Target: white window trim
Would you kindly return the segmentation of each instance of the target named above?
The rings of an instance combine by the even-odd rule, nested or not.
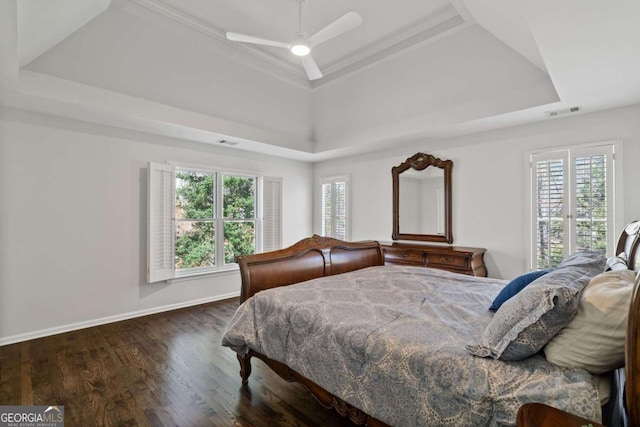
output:
[[[216,276],[220,276],[232,274],[237,274],[239,268],[238,266],[230,267],[213,271],[202,272],[186,274],[176,274],[176,276],[172,278],[166,279],[166,283],[170,284],[183,282],[195,279],[198,279]]]
[[[526,218],[525,220],[524,245],[524,252],[526,256],[526,266],[529,271],[534,269],[535,260],[534,247],[531,231],[533,227],[534,218],[532,201],[533,197],[532,187],[533,177],[533,170],[531,160],[533,156],[548,153],[560,151],[571,150],[571,151],[606,146],[613,146],[613,183],[614,191],[612,195],[613,199],[613,228],[609,238],[615,240],[616,234],[624,225],[623,184],[623,140],[609,140],[607,141],[545,148],[527,151],[524,154],[524,168],[525,174],[524,187],[525,201],[524,205]],[[608,246],[611,250],[615,250],[615,241],[612,245],[609,241]],[[613,256],[613,253],[608,253],[607,256]]]
[[[161,163],[150,162],[148,167],[147,204],[147,283],[161,282],[174,283],[195,278],[228,274],[239,269],[237,264],[225,264],[209,267],[180,270],[175,270],[175,199],[176,195],[175,180],[175,171],[181,169],[206,173],[215,173],[220,178],[225,175],[244,176],[256,178],[256,210],[254,218],[256,231],[256,253],[262,252],[263,236],[263,217],[264,213],[262,203],[263,180],[267,179],[282,182],[282,178],[270,177],[264,177],[256,172],[173,162]],[[160,173],[170,174],[172,178],[168,180],[163,176],[164,187],[160,189],[156,187],[157,182],[151,175]],[[216,251],[220,254],[224,254],[224,249],[219,247],[224,245],[224,239],[216,239]],[[216,179],[216,191],[222,198],[222,179]],[[150,213],[155,209],[161,208],[163,214],[160,218]],[[280,243],[282,240],[282,215],[280,215]],[[151,268],[155,264],[160,263],[163,268]],[[159,190],[162,194],[162,200],[157,200]],[[168,207],[164,206],[168,200],[172,200]],[[171,253],[169,266],[167,251]],[[166,258],[158,261],[158,254]],[[280,193],[280,201],[282,204],[282,193]],[[225,221],[216,216],[216,220]]]
[[[345,231],[345,241],[351,241],[351,174],[345,174],[343,175],[336,175],[328,177],[324,177],[320,178],[319,193],[320,191],[320,207],[319,211],[320,225],[319,231],[321,232],[323,219],[322,214],[322,186],[327,183],[346,182],[346,204],[345,208],[346,212],[345,214],[346,218],[345,223],[346,230]]]

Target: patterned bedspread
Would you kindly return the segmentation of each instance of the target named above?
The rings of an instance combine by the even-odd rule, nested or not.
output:
[[[506,362],[472,356],[465,349],[466,344],[476,342],[493,315],[486,309],[507,281],[459,275],[440,270],[399,266],[379,266],[260,292],[242,304],[231,321],[222,343],[243,355],[251,349],[283,363],[337,396],[374,417],[394,426],[459,426],[514,425],[517,409],[526,402],[543,402],[590,419],[598,420],[600,416],[598,392],[593,378],[584,370],[559,368],[538,355],[520,362]]]

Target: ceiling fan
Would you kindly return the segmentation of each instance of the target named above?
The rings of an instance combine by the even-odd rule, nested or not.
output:
[[[298,32],[290,43],[280,42],[232,32],[227,32],[226,36],[228,40],[255,44],[273,46],[285,48],[291,51],[295,55],[300,56],[309,80],[314,80],[324,77],[316,63],[310,55],[311,49],[320,44],[358,26],[362,23],[362,18],[355,12],[349,12],[334,21],[309,37],[302,30],[302,4],[305,0],[297,0],[299,4],[299,23]]]

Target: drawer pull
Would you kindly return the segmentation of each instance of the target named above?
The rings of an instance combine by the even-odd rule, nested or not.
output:
[[[447,257],[441,256],[440,259],[440,261],[451,263],[455,260],[454,259],[453,257]]]

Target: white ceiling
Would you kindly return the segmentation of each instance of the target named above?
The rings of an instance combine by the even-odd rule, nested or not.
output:
[[[441,138],[546,119],[544,112],[578,106],[586,113],[640,102],[640,4],[637,0],[418,0],[306,0],[303,4],[302,27],[310,35],[350,10],[363,17],[363,25],[315,48],[313,55],[326,77],[312,83],[307,81],[301,64],[285,49],[228,42],[223,35],[228,30],[287,43],[298,30],[298,3],[291,0],[3,0],[0,12],[0,78],[2,82],[4,107],[26,109],[201,141],[216,141],[219,136],[236,138],[245,149],[310,160],[320,160],[418,138]],[[251,117],[246,101],[233,107],[239,111],[236,116],[197,103],[193,95],[181,101],[178,93],[190,93],[174,85],[176,93],[170,96],[158,89],[145,89],[132,78],[102,72],[90,65],[104,58],[86,53],[100,51],[102,56],[111,55],[119,73],[132,73],[136,57],[125,56],[138,44],[135,30],[149,24],[166,32],[166,42],[195,32],[202,38],[191,38],[190,51],[200,49],[201,62],[190,69],[205,76],[216,76],[215,62],[228,57],[279,83],[265,85],[257,73],[250,83],[243,74],[238,88],[256,86],[246,94],[274,91],[283,83],[304,92],[289,95],[274,106],[283,118],[301,113],[299,128],[287,130],[261,122],[259,109]],[[408,83],[413,67],[430,78],[422,96],[441,91],[452,95],[449,100],[416,99],[404,118],[396,110],[368,105],[362,116],[342,97],[368,90],[377,94],[362,98],[405,103],[387,92],[411,93],[399,64],[407,64]],[[482,77],[493,89],[491,78],[505,80],[505,87],[480,100]],[[448,82],[448,75],[468,75],[473,86],[467,99],[455,91],[469,82]],[[446,49],[463,49],[470,48],[465,58],[447,59]],[[546,78],[554,95],[536,96],[536,85],[543,85]],[[476,70],[492,58],[499,62],[494,69]],[[505,79],[510,74],[499,65],[520,72],[523,78]],[[174,53],[167,66],[184,66]],[[287,105],[292,99],[303,104],[290,111]],[[340,144],[340,148],[323,141],[323,135]],[[77,64],[64,68],[74,54]],[[458,68],[435,71],[438,65]],[[354,117],[347,123],[340,123],[340,117]],[[366,121],[375,118],[369,129],[364,128]],[[384,124],[390,134],[376,130]],[[394,118],[382,125],[379,118]],[[115,35],[127,33],[124,42]],[[193,86],[203,85],[195,76]],[[154,32],[155,40],[165,36]]]
[[[111,0],[64,0],[64,2],[52,1],[48,2],[38,1],[28,1],[19,3],[18,23],[19,61],[20,66],[24,66],[39,56],[77,30],[88,23],[93,18],[103,12],[109,7]]]
[[[359,68],[381,59],[380,52],[385,57],[464,23],[460,11],[468,17],[461,1],[437,0],[403,0],[394,2],[393,8],[386,0],[302,0],[302,31],[310,36],[348,12],[355,11],[361,15],[363,21],[360,26],[314,48],[311,55],[327,77],[354,64]],[[252,0],[129,0],[225,41],[224,34],[229,31],[286,43],[291,42],[298,32],[299,6],[298,0],[271,0],[267,2]],[[238,48],[274,62],[300,76],[304,76],[300,59],[285,49],[274,47],[240,43],[231,43]],[[325,79],[308,86],[317,86],[329,81]],[[450,22],[434,30],[436,26],[446,21]]]
[[[398,7],[390,8],[385,6],[385,0],[307,0],[302,3],[302,30],[310,36],[349,11],[356,9],[363,19],[363,23],[359,27],[321,45],[314,49],[313,56],[320,67],[325,68],[345,60],[352,54],[384,43],[390,39],[403,39],[425,30],[432,20],[442,15],[451,15],[454,11],[448,0],[405,0],[395,2]],[[150,7],[161,4],[192,17],[197,17],[207,24],[219,30],[248,34],[272,40],[287,42],[291,41],[298,31],[298,2],[294,0],[275,0],[259,2],[252,0],[154,0],[147,3]],[[298,59],[285,49],[264,46],[265,51],[283,60],[299,66]]]

